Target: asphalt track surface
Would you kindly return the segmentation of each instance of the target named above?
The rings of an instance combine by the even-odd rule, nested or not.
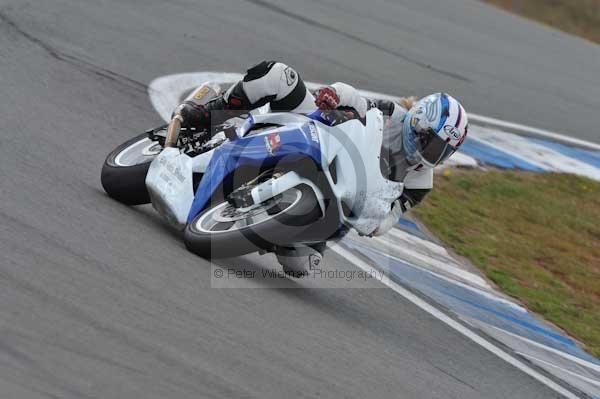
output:
[[[348,81],[368,90],[421,94],[439,89],[458,94],[476,112],[552,128],[591,140],[600,106],[598,78],[599,48],[476,3],[458,0],[412,4],[378,0],[334,6],[334,2],[232,1],[103,1],[64,0],[38,2],[0,1],[0,261],[0,398],[193,398],[252,397],[551,398],[557,394],[447,327],[390,290],[375,283],[364,289],[316,289],[311,281],[285,281],[270,289],[211,289],[211,264],[185,251],[180,237],[166,227],[148,207],[128,208],[108,199],[99,183],[100,168],[106,154],[122,141],[161,121],[149,103],[146,86],[153,78],[172,73],[203,70],[239,71],[261,59],[279,58],[296,67],[308,81]],[[221,262],[228,267],[261,270],[276,268],[273,257],[252,256]],[[328,268],[353,268],[343,260],[330,254]],[[269,288],[268,280],[256,285]]]

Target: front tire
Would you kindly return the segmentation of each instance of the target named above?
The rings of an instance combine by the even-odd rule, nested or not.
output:
[[[269,250],[277,246],[283,246],[293,244],[296,237],[321,216],[321,210],[312,189],[304,185],[289,190],[256,208],[245,213],[235,208],[227,202],[220,203],[208,209],[194,218],[192,222],[187,225],[184,234],[184,241],[188,250],[204,258],[217,258],[241,256],[259,250]]]
[[[146,133],[144,133],[133,138],[122,144],[110,153],[107,157],[104,163],[101,174],[101,182],[104,189],[109,196],[118,201],[127,205],[138,205],[150,203],[150,198],[145,183],[145,179],[151,162],[162,147],[156,142],[151,141]]]

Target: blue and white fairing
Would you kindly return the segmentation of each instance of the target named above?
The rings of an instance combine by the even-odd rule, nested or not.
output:
[[[303,118],[294,123],[290,123],[290,114],[271,114],[265,116],[251,116],[238,130],[238,136],[245,136],[255,123],[277,123],[286,121],[288,125],[267,130],[259,134],[240,138],[223,144],[215,150],[197,190],[187,218],[189,224],[194,217],[205,209],[217,188],[237,169],[243,166],[251,166],[259,168],[267,168],[275,165],[284,159],[287,164],[308,157],[312,159],[317,165],[321,166],[321,155],[318,137],[315,133],[310,134],[315,129],[310,120]]]
[[[380,161],[383,137],[383,116],[380,110],[373,108],[366,113],[366,122],[364,126],[358,119],[353,119],[336,126],[330,127],[318,122],[314,122],[318,129],[321,147],[323,171],[340,206],[340,220],[345,224],[366,235],[372,234],[390,212],[392,203],[401,196],[404,184],[389,180],[382,175]],[[336,176],[335,182],[329,172],[331,163],[335,164]],[[348,215],[344,213],[342,204],[353,211]]]
[[[238,130],[239,138],[225,143],[215,149],[206,167],[202,166],[204,175],[194,196],[191,192],[192,182],[192,170],[198,171],[191,158],[173,149],[167,149],[157,156],[150,167],[146,182],[154,207],[172,223],[180,228],[191,222],[196,216],[207,208],[215,192],[238,168],[248,166],[263,169],[284,162],[288,166],[301,159],[311,159],[327,179],[337,202],[339,223],[352,227],[362,234],[371,234],[389,213],[392,203],[402,194],[403,184],[388,180],[381,175],[380,160],[383,126],[383,117],[379,110],[373,109],[367,112],[365,125],[358,120],[351,120],[331,127],[327,115],[317,111],[307,116],[289,113],[277,113],[251,116]],[[299,185],[307,185],[312,188],[321,208],[325,210],[322,192],[314,183],[291,170],[283,175],[259,184],[250,191],[255,203],[259,203]],[[255,132],[250,130],[257,123],[282,126]],[[336,170],[335,179],[330,172],[330,167]]]

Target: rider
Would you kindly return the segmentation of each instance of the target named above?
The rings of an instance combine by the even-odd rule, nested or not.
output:
[[[386,119],[384,133],[384,148],[388,150],[389,178],[404,183],[403,193],[393,205],[389,215],[371,235],[381,235],[389,231],[403,214],[420,202],[433,187],[433,167],[440,164],[454,153],[466,138],[468,122],[467,114],[461,104],[454,98],[444,93],[432,94],[416,102],[411,99],[402,98],[397,102],[363,98],[356,89],[346,84],[338,82],[320,89],[313,96],[295,70],[285,64],[274,61],[264,61],[248,69],[243,79],[232,86],[223,94],[204,104],[194,101],[196,90],[174,111],[183,117],[183,127],[201,129],[221,123],[230,118],[269,103],[271,111],[284,111],[306,113],[314,111],[315,105],[322,110],[331,110],[341,107],[353,108],[363,118],[368,110],[374,107],[380,109]],[[311,262],[314,266],[322,261],[322,247],[284,250],[277,254],[280,263],[301,262]]]

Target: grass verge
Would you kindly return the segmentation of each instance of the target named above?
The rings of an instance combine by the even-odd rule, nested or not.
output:
[[[569,33],[585,38],[596,43],[600,43],[600,0],[482,0],[485,2],[499,7],[514,13],[546,24]]]
[[[600,358],[600,184],[591,180],[566,174],[532,174],[520,172],[490,171],[465,171],[455,170],[436,179],[436,188],[415,211],[417,215],[434,234],[457,253],[467,258],[506,293],[520,300],[530,309],[554,323],[582,342],[592,354]]]

